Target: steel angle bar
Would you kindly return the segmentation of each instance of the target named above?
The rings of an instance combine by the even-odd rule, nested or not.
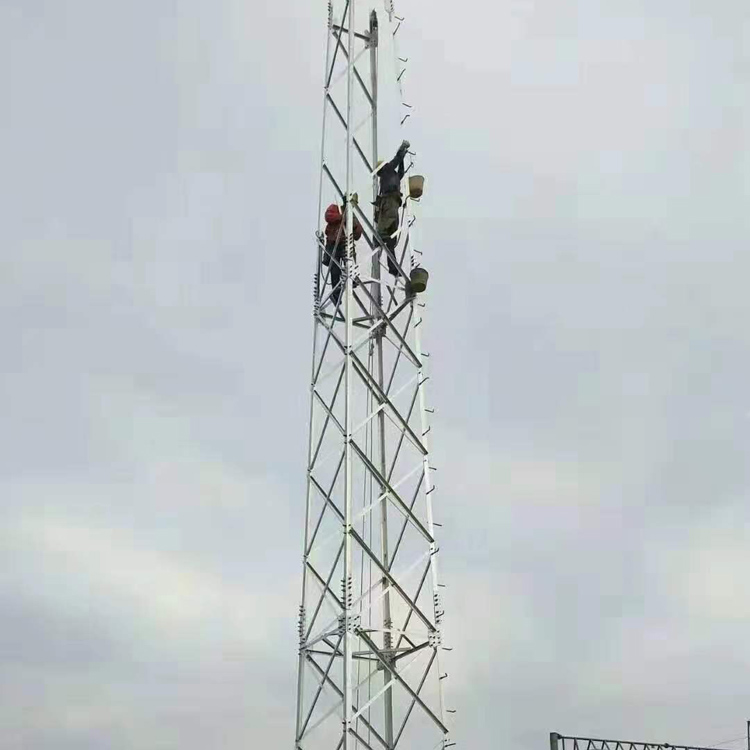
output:
[[[326,79],[325,89],[327,90],[330,84],[335,66],[339,50],[342,45],[339,40],[335,46],[333,55]],[[346,18],[351,0],[346,0],[342,16],[342,25],[345,18]]]
[[[362,745],[366,750],[374,750],[371,744],[366,741],[362,737],[354,728],[350,727],[348,733],[356,739],[358,743]],[[361,721],[363,720],[360,716],[359,720]]]
[[[335,541],[339,539],[343,532],[339,529],[325,537],[314,546],[310,552],[310,556],[314,552],[320,552],[320,550],[325,549],[330,543]],[[341,512],[337,507],[337,512]]]
[[[426,641],[418,647],[406,647],[398,649],[391,648],[386,651],[390,654],[396,654],[397,651],[402,652],[403,655],[408,655],[418,649],[430,646],[429,641]],[[362,658],[367,660],[378,661],[368,649],[367,651],[353,652],[354,657]],[[363,628],[362,631],[369,633],[376,633],[390,632],[390,630],[385,631],[373,628]],[[322,652],[311,652],[314,653],[319,653],[324,656],[330,656],[331,652]],[[411,633],[417,638],[423,637],[423,634],[417,634]],[[394,660],[400,658],[400,654],[393,656]]]
[[[385,287],[389,297],[388,306],[387,304],[386,312],[390,311],[393,305],[397,305],[396,294],[397,287],[394,281],[394,285],[392,288],[389,284],[385,283]]]
[[[352,71],[367,99],[372,108],[374,105],[373,98],[364,81],[358,71],[355,64],[357,60],[364,52],[370,49],[366,46],[359,55],[355,57],[354,62],[350,63]],[[334,34],[337,39],[338,47],[340,47],[348,63],[350,60],[350,54],[343,44],[340,37]]]
[[[435,606],[435,617],[438,627],[444,613],[438,611],[440,582],[439,578],[438,561],[436,555],[438,550],[434,543],[431,547],[432,556],[429,568],[431,577],[432,589]],[[434,529],[433,508],[431,494],[435,488],[432,482],[431,477],[429,456],[425,455],[424,461],[425,469],[425,508],[428,527],[432,533]],[[427,435],[430,429],[426,409],[424,384],[430,379],[425,377],[421,367],[419,373],[419,404],[421,431],[425,446],[429,445]],[[414,344],[421,361],[422,348],[421,341],[421,331],[420,327],[414,327]],[[437,689],[441,716],[445,717],[445,702],[444,689],[440,681]],[[440,658],[436,651],[436,668],[440,673]],[[411,257],[413,263],[415,250],[413,247]]]
[[[315,382],[316,386],[329,378],[346,362],[346,346],[334,332],[332,328],[330,331],[330,340],[332,340],[340,350],[342,356],[337,356],[334,361],[335,363],[322,374],[319,374]]]
[[[337,703],[331,706],[313,725],[308,728],[302,736],[297,739],[298,743],[307,738],[313,733],[334,714],[338,712],[343,714],[343,700],[339,699]]]
[[[399,683],[404,689],[443,732],[447,734],[448,730],[442,722],[406,682],[397,673],[392,672]],[[362,639],[369,645],[373,652],[386,669],[391,669],[390,664],[375,644],[365,634],[361,634]]]
[[[346,319],[343,317],[339,317],[338,314],[333,315],[323,312],[322,307],[317,316],[317,318],[323,327],[333,335],[333,326],[334,322],[340,322],[345,323]],[[355,292],[352,293],[353,299],[367,316],[368,319],[372,317],[366,309],[361,301]],[[331,320],[330,326],[325,323],[326,318]],[[333,294],[333,290],[326,298],[326,300]],[[339,307],[336,308],[336,313],[338,313]]]
[[[305,661],[301,654],[298,659],[298,665],[296,727],[295,736],[298,732],[302,718],[304,689]],[[325,161],[328,107],[324,96],[321,140],[320,144],[321,166]],[[313,337],[311,375],[311,383],[314,383],[319,323],[315,319],[313,327]],[[304,544],[306,549],[308,544],[311,491],[311,486],[308,481],[306,493],[305,526]],[[315,300],[314,309],[318,306],[320,293],[321,251],[319,246],[317,251],[316,265],[315,292],[318,298]],[[308,575],[305,567],[302,578],[302,582],[300,622],[303,622],[303,614],[307,605],[307,581]],[[308,466],[310,462],[310,456],[312,445],[312,431],[315,423],[314,416],[314,406],[312,396],[310,402],[310,436],[308,452]],[[321,168],[319,179],[318,216],[322,214],[323,173]],[[329,33],[326,46],[326,71],[331,57],[331,42]],[[331,21],[332,6],[329,4],[329,26]]]
[[[402,428],[398,427],[400,433],[399,438],[390,468],[388,474],[388,480],[390,481],[402,449],[404,439],[406,435],[405,430]],[[419,385],[416,386],[415,393],[406,416],[406,422],[409,423],[412,417],[416,402],[416,396],[419,389]]]
[[[326,593],[334,601],[338,609],[336,611],[343,609],[343,603],[336,594],[330,587],[330,580],[324,580],[320,574],[309,561],[306,561],[306,567],[313,575],[322,590],[319,600],[324,599]]]
[[[352,325],[357,328],[362,329],[367,329],[369,327],[366,323],[354,321],[352,321]]]
[[[318,552],[322,549],[326,548],[331,542],[335,541],[340,538],[343,532],[339,529],[325,537],[319,542],[315,546],[311,552]],[[342,512],[332,503],[331,504],[335,509],[336,507],[337,514]]]
[[[320,384],[324,382],[337,372],[339,368],[343,366],[345,362],[346,356],[342,356],[336,358],[335,364],[331,366],[328,370],[317,379],[316,384]],[[343,349],[344,345],[334,338],[336,344]]]
[[[354,32],[354,36],[365,41],[369,44],[370,42],[370,36],[368,35],[357,32]],[[338,25],[333,25],[332,28],[334,30],[341,33],[343,35],[348,35],[348,29],[345,28]]]
[[[326,426],[327,428],[328,420],[333,421],[342,434],[342,437],[345,437],[345,429],[333,413],[332,410],[316,390],[312,392],[327,416]],[[325,433],[321,433],[321,440],[322,442]]]
[[[412,653],[423,650],[427,648],[435,648],[431,647],[429,641],[425,641],[417,646],[411,648],[401,649],[392,649],[392,651],[400,651],[403,653],[399,653],[393,656],[393,660],[397,661],[408,656]],[[413,633],[404,633],[405,636],[414,635]]]
[[[351,67],[356,73],[356,64],[364,55],[369,52],[369,47],[365,46],[357,53],[352,61],[347,60],[347,65],[342,69],[340,69],[338,74],[331,81],[329,85],[329,89],[335,87],[337,83],[346,77]],[[371,97],[369,91],[365,90],[365,94],[369,99],[371,104]],[[335,38],[339,39],[338,35],[334,34]],[[345,58],[347,56],[346,50],[344,51]]]
[[[320,372],[322,368],[330,341],[332,340],[338,344],[340,348],[343,346],[334,330],[334,321],[332,318],[330,326],[326,324],[320,313],[315,317],[319,324],[326,330],[328,335],[314,377],[313,384],[317,385],[327,379],[336,370],[335,366],[332,370],[327,371],[325,375],[321,377]],[[341,365],[342,360],[338,359],[337,365]]]
[[[373,678],[377,675],[377,671],[369,671],[366,677],[361,680],[356,684],[355,691],[358,692],[370,682],[374,679]],[[361,657],[364,654],[371,656],[373,661],[376,661],[375,657],[371,654],[368,650],[367,652],[354,652]]]
[[[362,722],[383,747],[387,749],[388,747],[386,742],[368,720],[361,718]],[[330,676],[325,680],[339,696],[343,700],[344,696],[343,692],[336,683],[331,680]],[[313,661],[312,666],[321,673],[323,671],[317,663]],[[356,705],[351,707],[356,711]]]
[[[368,242],[368,249],[364,251],[359,250],[360,256],[359,264],[367,267],[368,263],[376,253],[382,249],[376,244],[374,245]],[[380,283],[380,281],[373,278],[369,278],[366,283],[372,283],[370,284]]]
[[[394,324],[397,319],[404,311],[412,308],[413,300],[409,299],[404,299],[394,310],[388,312],[388,319]]]
[[[361,609],[361,614],[366,613],[378,603],[390,590],[390,586],[381,587],[382,581],[379,580],[374,583],[355,600],[354,604],[357,605],[363,602],[365,598],[368,598],[368,603]],[[399,580],[404,581],[416,570],[423,561],[431,555],[427,552],[419,558],[407,568],[401,571],[398,576]],[[370,600],[369,595],[377,589],[380,589],[378,594]]]
[[[410,309],[412,305],[412,300],[406,299],[397,306],[392,313],[387,313],[384,318],[380,316],[373,318],[380,321],[384,320],[388,322],[391,327],[395,326],[398,319],[404,311]],[[390,291],[390,289],[385,281],[379,280],[374,282]],[[405,329],[403,336],[408,333],[408,325]],[[387,327],[384,333],[387,334]]]
[[[370,47],[363,47],[354,57],[353,61],[347,60],[346,67],[342,70],[340,70],[337,76],[331,80],[331,85],[327,88],[331,89],[334,88],[339,81],[346,77],[349,72],[349,68],[353,69],[355,76],[359,75],[356,65],[362,57],[364,55],[370,51]],[[366,87],[362,90],[372,106],[372,97]],[[362,85],[364,86],[364,82],[360,76],[359,80],[362,81]]]
[[[434,543],[434,538],[403,501],[400,496],[393,487],[382,475],[365,454],[364,454],[356,443],[352,441],[351,445],[363,463],[374,477],[378,483],[388,491],[388,498],[393,505],[404,515],[410,520],[415,527],[430,544]]]
[[[394,741],[394,750],[398,744],[416,703],[416,699],[412,697],[412,701]],[[437,655],[437,651],[433,651],[428,665],[416,691],[416,696],[419,696],[429,674]]]
[[[402,635],[406,638],[424,639],[426,634],[415,631],[405,631],[398,628],[361,628],[362,631],[368,633],[377,633],[381,634],[386,633],[398,635]],[[410,648],[395,647],[383,650],[383,653],[391,654],[399,651],[408,654],[429,645],[429,641],[425,641],[419,646],[414,646]]]
[[[355,516],[354,520],[358,521],[364,518],[378,508],[383,501],[389,496],[387,492],[380,496],[377,500],[372,501],[369,505],[367,505]],[[398,544],[395,551],[394,549],[393,556],[389,563],[388,569],[390,570],[393,563],[393,557],[395,557],[398,546]],[[412,503],[408,508],[413,511],[415,503]],[[404,521],[404,529],[408,523],[408,519]],[[402,529],[399,542],[405,531]],[[404,481],[409,478],[407,477],[400,481]],[[418,468],[422,468],[421,463]],[[398,487],[398,483],[393,486]]]
[[[323,498],[327,506],[331,507],[339,518],[339,520],[343,522],[344,517],[342,512],[331,499],[332,490],[327,493],[325,491],[315,477],[310,476],[310,480]],[[335,486],[336,477],[334,477],[333,483]]]
[[[325,651],[311,648],[303,650],[305,653],[311,655],[328,657],[333,656],[337,658],[341,657],[343,654],[339,651],[337,652]]]
[[[329,626],[331,629],[316,636],[311,640],[305,643],[301,647],[301,651],[307,652],[314,646],[322,642],[328,642],[327,639],[331,636],[335,636],[339,634],[338,621],[337,617]]]
[[[415,434],[411,428],[404,430],[404,420],[403,416],[399,414],[400,421],[395,420],[387,410],[383,413],[398,430],[403,430],[410,443],[426,457],[428,454],[426,449],[418,438],[415,437]]]
[[[324,329],[327,334],[325,342],[320,355],[320,359],[316,367],[314,367],[311,387],[318,383],[319,378],[323,363],[325,362],[325,356],[327,352],[328,346],[333,335],[333,321],[331,321],[331,325],[329,327],[319,313],[315,318],[316,323]]]
[[[311,461],[307,471],[313,471],[316,465],[316,462],[325,437],[330,419],[330,418],[327,414],[320,432],[316,447],[313,453]],[[332,411],[334,405],[339,392],[344,375],[344,368],[342,367],[338,382],[334,390],[333,398],[327,411]],[[321,398],[314,387],[313,386],[313,391],[319,399]]]
[[[308,469],[308,478],[317,482],[315,476],[316,472],[320,473],[323,467],[327,465],[331,459],[339,455],[342,450],[342,445],[336,445],[321,458],[316,460],[315,467]],[[323,496],[326,497],[329,493],[322,492]]]
[[[342,126],[346,129],[346,119],[339,109],[331,95],[328,93],[327,98],[329,104],[332,108]],[[366,169],[370,171],[372,167],[364,152],[356,138],[353,138],[353,143],[356,151],[363,163]]]
[[[424,586],[426,580],[427,574],[431,568],[432,562],[432,555],[430,555],[430,559],[424,571],[417,590],[415,601],[417,601]],[[408,611],[402,630],[407,633],[407,629],[410,622],[412,613]],[[405,637],[405,636],[401,636],[397,642],[397,648]]]
[[[408,524],[408,520],[406,518],[404,521],[392,554],[392,558],[389,564],[389,571],[393,564],[398,552]],[[417,499],[424,480],[424,473],[423,473],[415,490],[409,507],[412,512]]]
[[[390,407],[390,411],[384,410],[385,414],[389,415],[392,420],[394,416],[400,424],[401,428],[405,430],[408,436],[415,446],[423,455],[427,455],[428,452],[421,440],[411,428],[400,412],[381,388],[375,379],[356,355],[352,355],[351,359],[357,371],[360,376],[374,393],[379,401],[384,402]]]
[[[354,128],[354,133],[359,133],[364,127],[372,122],[372,114],[367,114]]]
[[[410,479],[416,474],[424,471],[424,465],[421,460],[416,466],[400,478],[396,483],[391,485],[394,490],[398,488]],[[388,495],[385,493],[381,498],[382,499]],[[390,478],[388,481],[390,482]]]
[[[395,378],[401,360],[401,356],[403,352],[403,343],[397,348],[397,353],[391,372],[386,390],[386,394],[389,392]],[[405,323],[404,332],[402,338],[404,341],[408,332],[414,313],[413,307],[411,307]],[[394,342],[387,339],[391,345],[395,346]]]
[[[421,368],[422,364],[420,360],[408,344],[395,325],[391,320],[375,298],[369,292],[366,288],[363,288],[364,293],[368,296],[373,308],[381,317],[387,321],[388,327],[402,344],[406,353],[412,362],[416,367]]]
[[[353,345],[352,352],[358,352],[366,344],[371,341],[373,332],[378,328],[384,325],[384,321],[377,318],[376,322],[368,327],[360,340]]]
[[[316,461],[316,465],[314,469],[308,471],[308,474],[310,477],[314,476],[315,472],[320,472],[325,465],[329,463],[332,458],[336,457],[341,449],[341,446],[335,446],[329,451],[321,458]]]
[[[352,295],[357,304],[365,315],[371,315],[370,311],[366,308],[363,302],[359,297],[357,289],[365,290],[366,288],[365,284],[360,283],[357,288],[352,290]]]
[[[338,712],[343,713],[343,700],[339,698],[327,711],[320,716],[316,722],[305,731],[297,740],[299,742],[311,734],[324,723],[334,714]],[[321,687],[326,684],[324,680],[320,681],[321,679],[313,669],[313,673],[320,682]],[[308,656],[308,663],[313,659]]]
[[[370,513],[388,497],[388,492],[381,495],[357,514],[354,519],[355,522],[360,520]],[[423,465],[421,461],[418,466],[408,474],[403,477],[393,485],[394,489],[398,488],[400,484],[402,484],[407,481],[415,473],[420,470],[423,470]],[[413,503],[409,508],[413,510]]]
[[[368,702],[358,708],[357,712],[352,716],[352,721],[356,719],[360,716],[386,692],[397,683],[396,679],[394,676],[390,681],[386,682],[384,686],[372,696]],[[406,663],[398,673],[402,676],[416,661],[419,656],[415,656],[411,661]]]
[[[342,450],[341,456],[332,480],[330,489],[328,493],[324,493],[320,485],[314,477],[310,477],[310,483],[314,485],[323,496],[324,500],[314,531],[305,549],[305,555],[308,556],[312,550],[316,540],[325,512],[328,508],[331,496],[339,476],[344,460],[345,454]]]
[[[322,275],[322,285],[320,288],[324,289],[329,280],[330,276],[331,268],[330,264],[327,266],[325,266],[325,274]],[[325,252],[325,245],[316,234],[316,244],[318,248],[319,252],[319,260]],[[335,258],[331,258],[332,262],[339,266]],[[320,264],[319,267],[320,270]]]
[[[401,415],[401,422],[397,423],[391,419],[399,434],[399,437],[388,474],[389,481],[391,477],[402,451],[404,439],[408,437],[409,440],[420,453],[423,459],[428,455],[426,446],[422,444],[421,440],[415,444],[413,439],[414,433],[409,427],[409,435],[403,424],[410,425],[414,412],[416,401],[416,397],[419,391],[419,384],[418,382],[405,416]]]
[[[332,642],[326,638],[322,641],[331,648],[335,650],[336,648]],[[338,649],[338,655],[343,656],[343,651],[340,649]]]
[[[355,370],[367,387],[375,394],[378,401],[387,403],[393,413],[401,424],[401,428],[405,429],[410,439],[418,450],[426,455],[427,451],[420,440],[410,427],[398,410],[378,384],[370,371],[355,354],[351,353],[350,359],[354,366]],[[334,336],[334,341],[341,350],[343,355],[346,356],[346,347]],[[389,418],[393,419],[389,414]]]
[[[312,699],[310,708],[301,730],[300,734],[297,738],[299,742],[304,736],[305,732],[319,699],[325,685],[325,679],[328,675],[336,657],[335,651],[331,656],[327,665],[322,679],[319,679],[319,683],[314,698]],[[337,649],[343,639],[343,636],[339,636],[339,640],[337,644]]]
[[[364,421],[359,424],[354,430],[355,433],[362,429],[384,409],[386,405],[385,403],[381,403],[377,408],[366,417]],[[393,399],[397,398],[404,391],[413,383],[417,381],[418,377],[416,374],[408,381],[395,393],[390,397]]]
[[[414,610],[415,614],[423,622],[430,632],[435,632],[435,626],[403,589],[380,561],[377,555],[372,552],[356,531],[353,530],[349,533],[362,548],[394,590],[400,595],[409,608]]]
[[[307,568],[312,571],[314,575],[323,588],[320,598],[311,619],[305,635],[305,642],[309,639],[321,608],[323,602],[326,598],[326,594],[330,595],[338,605],[339,609],[344,610],[344,603],[334,594],[330,587],[331,580],[338,566],[344,546],[343,539],[328,577],[324,582],[320,575],[310,563],[306,561]]]
[[[353,319],[352,323],[356,325],[359,324],[368,323],[373,320],[371,314],[366,316],[361,316]],[[371,283],[371,281],[367,281],[363,283]]]

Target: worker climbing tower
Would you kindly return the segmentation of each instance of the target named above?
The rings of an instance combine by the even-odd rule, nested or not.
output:
[[[427,391],[429,353],[423,350],[421,338],[425,323],[427,277],[418,240],[418,215],[423,179],[415,173],[414,150],[406,155],[398,224],[385,236],[377,231],[378,162],[391,160],[411,125],[412,107],[403,97],[407,60],[398,53],[399,30],[403,22],[389,0],[336,0],[328,9],[320,195],[314,241],[313,346],[302,599],[299,615],[299,660],[295,747],[301,750],[393,750],[434,750],[451,746],[448,727],[451,711],[444,703],[445,673],[441,670],[443,609],[439,577],[438,510],[429,449],[431,425]],[[322,216],[331,203],[342,209],[340,253],[327,252]]]

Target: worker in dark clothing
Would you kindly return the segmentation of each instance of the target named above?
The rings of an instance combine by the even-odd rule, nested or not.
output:
[[[395,250],[398,240],[394,235],[399,227],[399,210],[402,204],[401,183],[405,173],[404,159],[410,146],[409,142],[404,140],[393,159],[386,163],[382,162],[378,163],[379,192],[375,208],[377,230],[380,237],[387,250],[388,264],[388,270],[392,275],[397,276],[399,271],[395,255]]]
[[[342,274],[346,267],[347,256],[346,249],[346,206],[345,202],[341,207],[334,203],[327,207],[325,214],[326,227],[325,232],[326,244],[323,259],[323,263],[330,266],[330,273],[333,290],[332,298],[337,308],[343,292],[343,284],[340,283]],[[354,216],[353,223],[353,237],[355,241],[362,236],[362,227]],[[358,200],[356,192],[352,197],[352,202],[356,205]]]

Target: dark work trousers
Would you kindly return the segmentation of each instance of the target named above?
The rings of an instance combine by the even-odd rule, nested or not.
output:
[[[334,243],[327,243],[325,250],[329,263],[331,284],[333,289],[332,299],[337,308],[343,294],[345,279],[343,283],[342,278],[346,271],[347,260],[345,248],[345,244],[342,242],[337,245]],[[359,282],[356,278],[353,286],[358,287]],[[354,259],[356,263],[356,255]]]
[[[379,196],[376,210],[377,214],[376,221],[377,230],[386,249],[389,273],[397,277],[399,273],[395,252],[399,240],[391,236],[399,229],[399,210],[402,204],[402,196],[398,191]]]
[[[332,299],[337,307],[340,301],[343,289],[340,284],[342,273],[342,267],[345,263],[344,248],[343,244],[337,245],[331,242],[326,245],[325,250],[327,263],[330,269],[330,279],[333,290]]]

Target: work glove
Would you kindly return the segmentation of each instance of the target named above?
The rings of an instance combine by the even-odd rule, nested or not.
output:
[[[411,145],[409,141],[407,140],[403,140],[401,146],[400,150],[407,152]]]

